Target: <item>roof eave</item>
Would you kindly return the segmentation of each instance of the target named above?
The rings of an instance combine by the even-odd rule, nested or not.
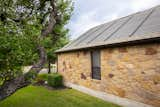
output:
[[[72,51],[84,50],[94,48],[102,48],[106,47],[104,48],[108,47],[112,47],[123,46],[132,45],[145,43],[149,43],[154,42],[155,43],[156,42],[160,43],[160,36],[153,36],[155,37],[152,36],[151,38],[137,39],[132,40],[128,40],[124,41],[126,40],[120,42],[116,42],[116,39],[115,42],[111,43],[101,44],[102,45],[98,44],[100,45],[95,45],[84,47],[79,47],[65,50],[61,50],[61,49],[56,51],[57,55],[59,53],[71,52]]]

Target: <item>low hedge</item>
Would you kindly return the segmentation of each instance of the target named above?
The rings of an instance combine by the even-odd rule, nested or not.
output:
[[[48,85],[49,85],[53,87],[59,87],[63,86],[63,79],[62,75],[61,75],[57,73],[52,73],[54,74],[49,74],[48,77]]]
[[[48,80],[48,74],[38,74],[36,78],[35,83],[40,84],[38,85],[42,85],[46,83],[44,82]]]
[[[48,79],[48,75],[50,74],[39,74],[37,77],[37,78],[42,79],[45,81],[49,80]]]

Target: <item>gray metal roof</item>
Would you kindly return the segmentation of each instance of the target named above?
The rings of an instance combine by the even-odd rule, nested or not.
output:
[[[62,48],[56,51],[57,52],[64,52],[69,51],[76,50],[93,47],[108,45],[119,43],[135,41],[140,40],[146,39],[145,40],[153,38],[159,38],[160,36],[160,6],[157,6],[150,9],[140,12],[112,21],[95,27],[89,30],[85,33],[83,34],[75,40],[68,44]]]

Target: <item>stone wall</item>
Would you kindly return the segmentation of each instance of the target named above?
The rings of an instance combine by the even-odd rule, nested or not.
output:
[[[104,92],[111,94],[113,94],[120,97],[127,98],[141,102],[159,107],[160,107],[160,44],[156,43],[152,44],[148,44],[132,46],[121,47],[111,48],[101,49],[101,80],[96,80],[91,78],[91,60],[90,51],[78,51],[66,53],[62,53],[58,55],[58,72],[62,74],[64,77],[64,81],[73,83],[75,84],[84,86],[88,88]]]

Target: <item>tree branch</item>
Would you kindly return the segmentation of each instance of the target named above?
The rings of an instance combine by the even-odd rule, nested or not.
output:
[[[47,59],[46,52],[45,53],[45,48],[39,44],[38,46],[40,57],[40,58],[37,64],[34,64],[30,70],[30,71],[23,75],[17,77],[11,80],[5,82],[0,88],[0,100],[2,100],[11,95],[17,90],[20,88],[24,87],[30,84],[31,82],[27,79],[26,78],[27,74],[32,73],[30,72],[35,72],[37,75],[43,67]],[[53,31],[53,29],[56,24],[58,20],[57,15],[58,17],[57,12],[55,8],[55,0],[51,0],[52,11],[51,12],[48,25],[41,31],[41,35],[39,36],[39,40],[45,39],[43,38],[47,36]]]

